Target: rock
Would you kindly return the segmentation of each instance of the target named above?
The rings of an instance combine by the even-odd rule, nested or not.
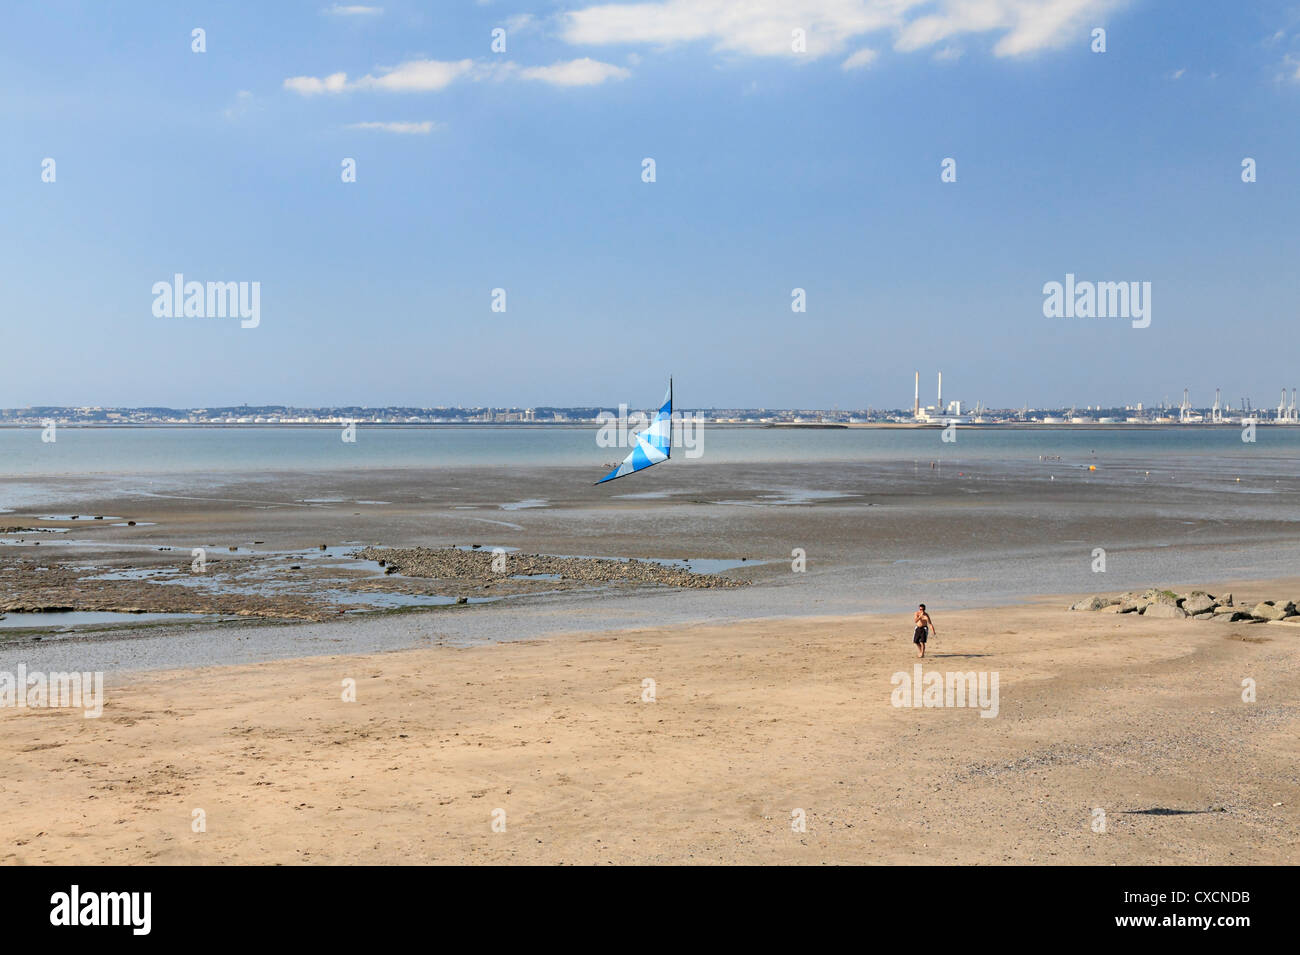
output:
[[[1213,613],[1216,615],[1228,615],[1240,612],[1238,608],[1220,605],[1214,609]]]
[[[1214,619],[1215,614],[1211,612],[1200,612],[1202,613],[1193,614],[1193,619],[1201,620]]]
[[[1211,615],[1211,619],[1218,622],[1227,623],[1256,623],[1263,622],[1251,617],[1250,613],[1239,608],[1228,608],[1227,612],[1221,613],[1217,612]]]
[[[1215,599],[1206,594],[1192,594],[1183,602],[1182,607],[1189,615],[1196,616],[1201,614],[1210,613],[1216,605]]]
[[[1267,621],[1279,620],[1291,614],[1294,610],[1294,604],[1278,605],[1271,601],[1265,601],[1257,604],[1250,613],[1255,618]]]
[[[1232,606],[1234,602],[1233,598],[1233,594],[1229,592],[1219,598],[1219,604],[1222,606]]]
[[[456,604],[467,604],[468,600],[468,596],[458,596],[456,600]]]
[[[1069,608],[1073,611],[1096,611],[1107,605],[1106,600],[1100,597],[1094,596],[1078,601]]]
[[[1172,602],[1153,602],[1147,606],[1143,612],[1143,616],[1151,618],[1165,618],[1169,619],[1180,618],[1185,618],[1189,615],[1183,609]]]

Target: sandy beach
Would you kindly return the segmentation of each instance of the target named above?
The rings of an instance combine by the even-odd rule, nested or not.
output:
[[[914,672],[908,615],[862,615],[648,628],[514,642],[115,675],[99,720],[68,710],[0,710],[0,750],[8,768],[0,808],[6,863],[653,863],[1228,864],[1295,863],[1300,825],[1300,626],[1170,620],[1065,611],[1066,597],[1015,606],[950,612],[931,604],[938,630],[923,670],[998,673],[997,716],[966,708],[891,706],[892,675]],[[1300,591],[1300,580],[1238,585],[1240,598]],[[1242,702],[1242,680],[1257,681],[1257,701]],[[355,703],[342,700],[346,680],[355,680]],[[801,809],[807,831],[791,828]]]

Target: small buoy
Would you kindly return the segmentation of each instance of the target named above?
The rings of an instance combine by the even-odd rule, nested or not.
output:
[[[1090,471],[1096,471],[1097,469],[1095,465],[1090,465],[1089,468]]]

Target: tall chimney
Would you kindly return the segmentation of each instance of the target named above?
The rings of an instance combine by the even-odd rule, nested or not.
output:
[[[943,414],[945,410],[942,399],[942,374],[941,370],[938,374],[938,391],[936,413]]]
[[[919,370],[915,372],[914,397],[914,417],[919,416]]]

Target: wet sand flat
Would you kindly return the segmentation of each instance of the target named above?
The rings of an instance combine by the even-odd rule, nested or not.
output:
[[[128,490],[91,479],[65,481],[57,504],[0,515],[0,609],[53,605],[85,610],[197,611],[320,620],[346,607],[363,609],[375,591],[453,601],[591,589],[572,580],[422,582],[365,570],[346,556],[366,546],[501,549],[522,554],[729,562],[726,577],[752,583],[743,594],[713,594],[712,605],[724,619],[900,610],[916,599],[947,607],[1012,603],[1034,593],[1132,589],[1168,583],[1276,576],[1292,571],[1300,557],[1300,484],[1289,462],[1276,462],[1238,481],[1225,479],[1222,461],[1155,472],[1110,465],[1096,472],[1055,462],[947,463],[935,469],[908,462],[715,466],[687,460],[681,467],[653,469],[633,482],[593,488],[582,468],[542,468],[525,476],[505,468],[388,469],[140,479]],[[660,604],[666,623],[708,620],[709,609],[696,600],[676,598]],[[189,572],[193,548],[205,548],[210,576],[201,582]],[[1105,576],[1094,573],[1097,548],[1106,552]],[[270,587],[262,570],[275,563]],[[94,521],[99,513],[124,520]]]

